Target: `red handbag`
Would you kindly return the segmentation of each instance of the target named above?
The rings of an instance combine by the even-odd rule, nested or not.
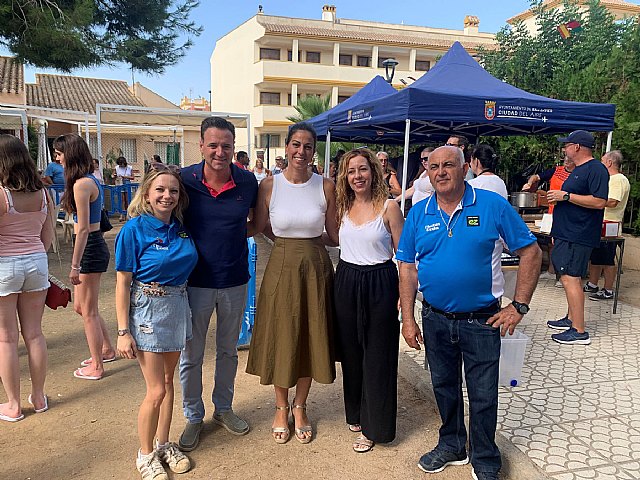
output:
[[[71,290],[63,283],[55,277],[51,275],[49,275],[50,286],[47,292],[45,303],[51,309],[55,310],[59,307],[65,308],[71,300]]]

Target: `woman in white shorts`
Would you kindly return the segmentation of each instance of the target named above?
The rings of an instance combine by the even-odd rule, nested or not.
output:
[[[0,376],[7,398],[7,403],[0,404],[0,421],[15,422],[24,418],[20,402],[20,377],[18,352],[19,326],[26,346],[31,380],[31,392],[27,399],[37,414],[48,410],[48,401],[44,388],[47,366],[47,348],[41,325],[47,291],[49,287],[47,253],[53,238],[52,203],[24,144],[17,137],[2,134],[0,140]]]

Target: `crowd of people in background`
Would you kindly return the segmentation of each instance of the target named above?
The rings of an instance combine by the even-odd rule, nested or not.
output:
[[[207,334],[214,311],[216,315],[215,375],[212,394],[213,421],[236,435],[247,435],[251,425],[232,411],[238,362],[237,343],[246,302],[249,277],[247,238],[262,233],[274,242],[260,289],[246,371],[274,389],[275,409],[270,435],[277,444],[285,444],[292,436],[303,445],[313,441],[315,430],[307,411],[311,383],[331,384],[336,378],[336,361],[341,361],[346,428],[356,434],[351,448],[365,454],[378,443],[392,442],[396,434],[398,345],[400,330],[410,348],[425,348],[442,425],[437,446],[420,458],[419,469],[431,473],[472,461],[474,479],[496,480],[502,464],[495,441],[500,337],[513,331],[526,313],[540,274],[541,252],[534,237],[508,200],[507,187],[498,174],[499,156],[489,144],[470,145],[465,137],[453,134],[442,147],[420,147],[405,159],[361,147],[335,153],[325,179],[314,166],[317,133],[305,122],[293,125],[271,171],[260,157],[250,170],[247,152],[235,150],[235,127],[224,118],[208,117],[201,124],[200,139],[201,162],[181,169],[154,157],[127,209],[127,219],[115,241],[117,341],[115,347],[98,307],[101,275],[109,269],[110,253],[100,227],[104,196],[102,174],[84,139],[72,133],[53,141],[55,159],[40,178],[23,144],[15,137],[0,134],[0,377],[8,399],[0,407],[0,421],[22,421],[18,359],[18,323],[27,348],[32,388],[28,400],[38,414],[49,408],[45,387],[47,350],[41,324],[48,281],[46,256],[55,232],[54,208],[46,186],[64,183],[63,209],[74,217],[74,242],[68,279],[74,289],[74,310],[82,319],[90,355],[72,374],[78,379],[96,381],[105,376],[105,364],[119,357],[138,360],[147,390],[138,412],[139,448],[135,463],[144,480],[168,479],[164,466],[179,474],[192,468],[186,453],[198,447],[208,401],[203,400],[203,368]],[[540,181],[552,181],[547,197],[554,210],[552,263],[567,294],[568,314],[547,326],[562,331],[551,337],[561,344],[589,344],[584,319],[584,290],[603,300],[611,297],[615,251],[600,242],[601,220],[622,221],[630,184],[620,172],[622,157],[617,151],[607,153],[600,162],[593,158],[594,139],[588,132],[578,131],[560,139],[566,164],[530,177],[523,189],[536,189]],[[503,244],[521,257],[513,302],[501,305],[504,288],[499,259]],[[176,367],[179,371],[185,427],[176,443],[170,441]],[[463,358],[471,412],[468,455],[461,383]],[[115,169],[118,184],[134,180],[132,169],[121,156]],[[422,331],[413,315],[417,290],[423,295]],[[325,246],[341,246],[335,274]],[[411,198],[406,223],[399,202]],[[590,258],[589,282],[582,286]],[[596,287],[604,271],[604,289]]]

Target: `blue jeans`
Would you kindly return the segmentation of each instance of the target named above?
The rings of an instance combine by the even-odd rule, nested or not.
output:
[[[202,397],[202,370],[207,333],[212,313],[216,310],[216,359],[212,400],[215,407],[215,412],[220,413],[231,410],[234,392],[234,386],[238,363],[237,346],[247,295],[247,284],[223,289],[215,289],[188,287],[187,291],[192,315],[192,339],[187,342],[180,359],[180,378],[182,389],[184,415],[189,423],[199,423],[205,418],[205,409]]]
[[[467,437],[464,421],[464,403],[462,391],[462,365],[463,359],[470,409],[470,431],[469,440],[471,461],[475,471],[498,472],[501,467],[500,453],[495,442],[495,436],[497,420],[500,346],[500,330],[485,324],[486,320],[450,320],[426,307],[422,311],[423,331],[427,356],[435,396],[442,422],[439,438],[438,448],[451,452],[464,453]]]

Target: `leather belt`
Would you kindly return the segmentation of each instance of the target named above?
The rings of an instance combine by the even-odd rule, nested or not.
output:
[[[498,300],[487,307],[471,312],[447,312],[439,309],[424,301],[422,303],[425,308],[430,308],[434,312],[443,316],[451,320],[459,320],[482,319],[487,319],[496,314],[500,310],[500,306]]]

